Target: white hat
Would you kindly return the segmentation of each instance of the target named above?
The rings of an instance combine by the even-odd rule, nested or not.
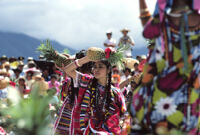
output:
[[[126,31],[129,32],[131,31],[127,28],[124,28],[120,31],[122,32]]]
[[[27,60],[33,60],[33,57],[28,57]]]
[[[106,33],[107,34],[112,34],[112,31],[111,30],[107,30]]]

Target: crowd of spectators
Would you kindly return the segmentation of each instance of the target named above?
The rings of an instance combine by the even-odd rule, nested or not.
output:
[[[46,95],[49,88],[55,88],[57,92],[56,91],[56,96],[60,99],[61,88],[63,83],[67,77],[62,71],[57,68],[56,67],[53,61],[48,61],[40,55],[39,60],[34,60],[31,56],[26,59],[23,57],[17,57],[19,58],[11,57],[9,58],[4,55],[0,58],[0,73],[1,81],[4,80],[8,81],[7,86],[10,86],[15,87],[22,97],[26,98],[34,87],[38,86],[39,85],[40,86],[39,91],[40,89],[39,94],[44,95]],[[117,68],[117,66],[113,66],[112,73],[112,82],[113,86],[120,88],[122,92],[126,95],[134,89],[134,88],[138,83],[138,77],[135,77],[141,74],[144,62],[146,58],[143,54],[142,56],[137,56],[137,59],[128,58],[124,62],[125,67],[126,68],[122,69]],[[2,87],[0,91],[0,99],[5,98],[6,98],[6,88],[8,87]]]

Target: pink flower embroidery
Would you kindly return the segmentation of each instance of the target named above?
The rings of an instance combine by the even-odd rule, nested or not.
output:
[[[138,93],[136,93],[133,97],[132,103],[134,108],[136,111],[140,110],[140,109],[143,104],[144,100],[143,101],[142,96],[139,95],[139,91]]]

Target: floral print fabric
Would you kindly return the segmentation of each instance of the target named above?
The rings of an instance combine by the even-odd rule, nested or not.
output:
[[[144,75],[142,80],[142,84],[134,91],[130,107],[130,111],[133,117],[137,118],[141,127],[148,129],[151,133],[149,134],[155,134],[156,128],[162,125],[169,130],[174,128],[185,132],[192,135],[200,135],[199,131],[200,125],[199,121],[200,111],[200,80],[199,76],[200,72],[200,30],[197,30],[190,32],[185,33],[187,47],[188,63],[188,71],[184,70],[184,65],[182,56],[181,52],[180,41],[181,43],[180,33],[173,31],[170,27],[166,27],[167,36],[168,44],[163,52],[160,42],[160,38],[156,38],[156,44],[154,48],[151,52],[147,63],[145,67]],[[192,42],[192,46],[188,45]]]

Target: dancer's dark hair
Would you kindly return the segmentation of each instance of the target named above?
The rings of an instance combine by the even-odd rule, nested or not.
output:
[[[72,78],[71,77],[71,82],[69,88],[71,88],[70,92],[72,93],[66,93],[68,94],[70,99],[70,103],[74,103],[75,97],[75,95],[79,95],[78,94],[79,89],[74,87],[74,82]],[[90,74],[92,69],[93,63],[94,62],[89,62],[85,64],[84,64],[79,68],[76,70],[82,73]],[[75,59],[79,59],[85,57],[86,55],[86,50],[81,50],[80,52],[76,53]]]
[[[84,64],[79,68],[77,69],[79,72],[84,73],[90,74],[92,70],[92,67],[94,63],[93,62],[89,62]],[[76,54],[75,59],[79,59],[85,57],[86,55],[87,50],[86,52],[86,50],[82,50]]]
[[[106,110],[109,110],[110,105],[111,101],[111,77],[112,73],[111,72],[111,68],[112,68],[110,64],[107,60],[101,60],[100,62],[106,65],[107,70],[109,70],[108,77],[107,75],[108,79],[108,82],[106,86],[105,87],[106,100],[105,107]],[[104,119],[104,114],[102,114],[102,109],[104,108],[98,109],[101,107],[97,105],[96,102],[97,97],[96,96],[97,95],[96,92],[98,92],[96,88],[98,86],[97,84],[97,80],[98,79],[94,78],[91,85],[91,88],[95,88],[95,92],[92,94],[96,95],[91,97],[94,99],[92,101],[94,102],[90,103],[94,105],[94,109],[96,110],[97,117],[100,119]]]

